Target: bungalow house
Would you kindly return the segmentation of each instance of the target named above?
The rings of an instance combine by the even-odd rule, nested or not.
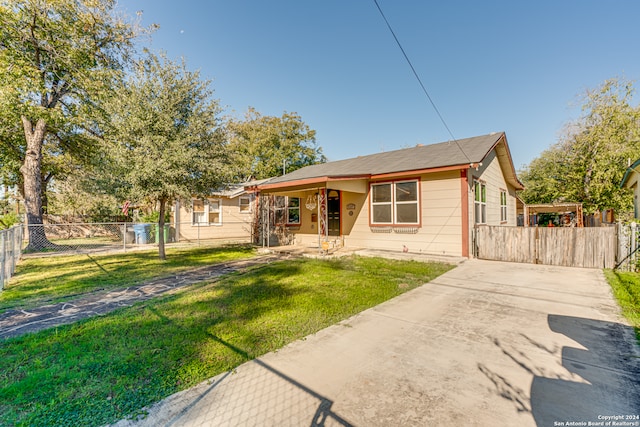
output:
[[[240,241],[251,242],[253,224],[255,198],[253,194],[245,189],[249,186],[254,186],[264,181],[254,181],[249,183],[235,184],[223,190],[217,191],[204,198],[195,196],[188,200],[177,201],[172,208],[172,225],[175,229],[176,241],[196,241],[207,240],[230,241]]]
[[[377,249],[443,255],[469,257],[471,252],[473,228],[477,224],[516,226],[516,191],[525,188],[516,176],[505,133],[493,134],[369,155],[305,167],[254,186],[262,205],[268,202],[275,205],[274,222],[284,230],[285,242],[324,249],[336,247]]]
[[[632,164],[626,170],[619,188],[628,188],[632,189],[633,193],[633,198],[634,216],[635,220],[640,218],[640,207],[639,203],[640,193],[640,187],[639,183],[640,179],[640,158]]]

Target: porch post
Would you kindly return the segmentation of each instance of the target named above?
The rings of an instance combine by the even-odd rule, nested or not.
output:
[[[322,242],[326,241],[328,229],[327,224],[327,193],[326,188],[320,188],[319,191],[318,209],[319,209],[318,218],[319,248],[322,251]]]

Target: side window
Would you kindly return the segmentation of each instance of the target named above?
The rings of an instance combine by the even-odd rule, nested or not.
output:
[[[205,208],[204,201],[195,198],[192,202],[192,223],[200,225],[202,224],[206,224]]]
[[[213,200],[209,200],[208,203],[209,210],[208,215],[209,221],[208,219],[209,224],[221,224],[221,200],[217,199]]]
[[[486,224],[486,183],[474,179],[474,208],[475,214],[474,216],[476,224]]]
[[[251,211],[251,197],[249,196],[243,196],[239,197],[239,209],[240,213],[250,213]]]
[[[507,222],[507,194],[506,190],[501,190],[500,193],[500,214],[501,222]]]
[[[222,204],[220,199],[209,199],[205,200],[199,199],[192,199],[192,225],[196,225],[200,226],[205,225],[222,225],[222,213],[221,206]]]

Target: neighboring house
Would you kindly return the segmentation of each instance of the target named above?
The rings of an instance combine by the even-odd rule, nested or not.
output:
[[[176,241],[214,240],[251,241],[255,199],[254,195],[244,188],[263,182],[254,180],[253,182],[231,185],[227,189],[215,192],[204,198],[194,197],[190,200],[176,202],[172,209],[173,213],[172,225],[175,229]]]
[[[620,186],[622,188],[628,188],[632,189],[633,193],[634,219],[639,219],[640,217],[639,204],[640,190],[639,186],[640,170],[640,158],[627,168],[622,180]]]
[[[377,249],[469,257],[472,244],[472,230],[476,224],[505,225],[516,226],[516,191],[524,188],[516,176],[505,133],[494,134],[364,156],[309,166],[251,187],[259,192],[260,204],[270,203],[275,205],[274,221],[284,232],[285,242],[317,248],[337,247]]]

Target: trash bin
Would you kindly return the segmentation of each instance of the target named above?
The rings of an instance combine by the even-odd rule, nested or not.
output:
[[[135,236],[135,244],[147,244],[152,243],[151,238],[151,224],[140,223],[142,224],[134,224],[133,229]]]
[[[172,240],[170,237],[170,228],[169,224],[164,224],[164,242],[167,243],[172,242]],[[154,224],[155,236],[155,242],[160,242],[159,232],[159,228],[157,224]]]

